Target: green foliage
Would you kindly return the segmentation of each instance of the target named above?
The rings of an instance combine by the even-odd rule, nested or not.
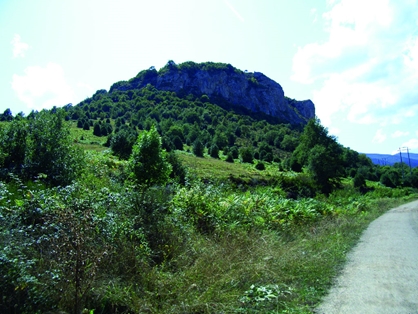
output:
[[[0,181],[0,242],[7,244],[0,249],[0,284],[0,312],[39,313],[53,311],[80,312],[84,307],[102,313],[141,312],[152,311],[157,313],[198,312],[264,313],[308,310],[306,303],[313,304],[324,294],[350,246],[354,244],[357,234],[376,216],[375,207],[381,213],[390,203],[374,203],[371,195],[398,197],[412,195],[412,189],[392,189],[377,184],[374,190],[362,196],[350,185],[344,190],[335,191],[327,198],[303,198],[312,184],[307,174],[282,173],[273,186],[256,185],[237,189],[223,181],[219,184],[187,178],[184,185],[155,186],[145,189],[135,189],[128,184],[126,174],[130,169],[130,162],[118,160],[109,153],[88,152],[84,173],[79,181],[66,187],[48,188],[39,182],[23,182],[16,176],[10,177],[8,185]],[[213,158],[196,158],[187,152],[172,152],[167,158],[175,172],[183,166],[175,156],[186,156],[195,160],[211,162],[212,168],[219,163],[225,164],[230,172],[236,166],[258,173],[251,164],[228,164]],[[156,128],[141,133],[159,139]],[[297,200],[285,198],[292,190],[298,193]],[[264,174],[273,166],[267,165]]]
[[[232,152],[228,152],[227,155],[226,159],[224,160],[227,162],[233,163],[234,162],[234,158]]]
[[[366,181],[364,177],[361,173],[358,173],[354,176],[353,181],[353,186],[358,189],[361,189],[366,187]]]
[[[0,164],[1,168],[11,170],[17,173],[20,173],[25,163],[25,158],[27,150],[28,124],[26,120],[14,120],[8,124],[5,128],[1,130],[0,136]]]
[[[232,146],[234,147],[231,147],[229,151],[234,159],[238,159],[239,155],[239,151],[237,147],[236,146]]]
[[[2,312],[34,313],[61,309],[71,312],[79,313],[96,298],[94,290],[97,284],[111,274],[116,275],[121,269],[113,268],[112,264],[118,259],[123,263],[132,263],[133,256],[138,266],[149,258],[149,250],[142,231],[134,228],[134,221],[122,215],[122,211],[129,211],[131,203],[120,195],[105,188],[98,191],[86,191],[84,187],[76,184],[65,188],[41,189],[34,190],[24,186],[13,194],[18,199],[5,207],[0,198],[0,218],[2,222],[0,229],[0,239],[9,245],[0,250],[0,275],[7,280],[0,285],[2,301],[0,307]],[[104,305],[96,302],[93,306],[97,309]],[[5,186],[4,191],[10,193]]]
[[[129,128],[123,128],[115,134],[110,136],[110,146],[113,153],[121,159],[127,160],[130,156],[132,152],[132,148],[136,140],[137,136],[136,132]]]
[[[182,163],[175,152],[171,152],[167,154],[167,161],[171,166],[172,170],[170,174],[170,178],[174,179],[177,182],[183,185],[186,183],[187,169]]]
[[[256,169],[262,171],[260,170],[265,170],[265,166],[263,162],[259,161],[261,162],[258,162],[255,166]]]
[[[97,122],[95,122],[94,125],[93,134],[96,136],[100,136],[102,135],[101,130],[100,124]]]
[[[83,125],[83,130],[88,130],[86,131],[90,130],[90,125],[88,121],[85,121]]]
[[[162,144],[161,139],[155,127],[153,127],[148,131],[144,131],[140,133],[132,150],[132,154],[129,160],[129,166],[135,182],[140,185],[148,186],[163,184],[167,183],[171,170],[171,166],[166,159],[166,153],[162,149]]]
[[[311,119],[305,127],[303,132],[300,138],[299,143],[292,156],[293,163],[291,168],[296,169],[300,166],[305,166],[320,190],[327,194],[337,187],[343,175],[342,158],[342,148],[333,136],[329,136],[327,129],[323,127],[318,119]]]
[[[388,187],[394,188],[400,184],[400,177],[398,172],[394,170],[390,170],[388,171],[383,173],[380,178],[380,182],[384,185]]]
[[[241,162],[248,163],[253,163],[253,152],[252,148],[247,146],[248,147],[243,147],[239,149],[240,159],[241,157]]]
[[[42,111],[29,121],[29,131],[28,152],[25,157],[28,170],[29,177],[34,177],[41,173],[47,174],[47,180],[57,185],[65,185],[74,180],[81,171],[83,154],[81,150],[76,148],[72,145],[68,125],[64,123],[62,112],[54,114]]]
[[[72,140],[70,136],[68,124],[64,123],[63,114],[62,110],[55,113],[51,113],[44,111],[35,114],[29,119],[14,120],[3,129],[0,135],[0,147],[2,152],[1,167],[6,172],[10,171],[26,178],[32,179],[42,173],[45,180],[55,185],[67,185],[77,178],[82,169],[83,163],[83,152],[72,144]]]
[[[210,156],[214,158],[219,158],[219,147],[215,144],[214,144],[210,147],[209,152]]]
[[[200,140],[198,138],[193,144],[193,154],[197,157],[203,157],[204,151],[204,146]]]
[[[2,113],[4,114],[0,114],[0,121],[11,121],[13,120],[13,116],[11,111],[10,108],[8,108]]]

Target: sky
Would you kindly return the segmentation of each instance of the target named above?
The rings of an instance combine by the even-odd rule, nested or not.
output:
[[[418,153],[418,0],[151,0],[59,0],[0,0],[0,113],[10,107],[13,114],[78,103],[101,89],[108,90],[113,83],[135,77],[139,71],[153,67],[160,69],[171,59],[178,64],[186,61],[203,62],[209,61],[228,63],[241,70],[262,72],[282,86],[286,96],[299,100],[310,99],[314,102],[317,116],[332,135],[337,136],[338,142],[359,152],[390,154],[400,150]]]

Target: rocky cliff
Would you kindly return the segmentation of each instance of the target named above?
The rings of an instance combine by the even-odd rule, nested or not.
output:
[[[311,100],[298,101],[285,97],[282,87],[276,82],[259,72],[250,73],[239,70],[228,64],[206,62],[198,64],[193,62],[188,62],[177,65],[170,60],[167,65],[158,71],[153,68],[141,72],[133,79],[116,83],[111,87],[110,92],[117,90],[125,90],[142,88],[149,84],[160,90],[172,91],[180,95],[192,94],[201,97],[208,96],[211,102],[234,107],[243,107],[253,112],[260,112],[277,118],[284,122],[295,125],[304,124],[311,118],[315,117],[315,107]]]

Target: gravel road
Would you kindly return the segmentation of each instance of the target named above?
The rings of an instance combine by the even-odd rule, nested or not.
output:
[[[335,313],[341,314],[346,313],[355,314],[368,313],[391,314],[418,313],[418,201],[414,201],[391,210],[374,221],[370,225],[363,234],[358,244],[349,254],[347,263],[330,292],[324,299],[322,304],[316,309],[316,313],[330,314]]]

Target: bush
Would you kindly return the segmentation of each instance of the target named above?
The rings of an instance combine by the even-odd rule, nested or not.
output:
[[[226,161],[232,163],[234,162],[234,160],[233,156],[231,152],[230,151],[227,155]]]
[[[204,147],[200,140],[196,140],[193,144],[193,154],[198,157],[203,157],[204,151]]]
[[[175,152],[170,152],[167,156],[167,160],[170,164],[172,168],[172,170],[170,174],[170,178],[174,179],[177,182],[183,185],[186,183],[186,179],[187,171],[185,166],[183,165],[178,157]]]
[[[93,135],[101,137],[99,136],[102,136],[101,128],[99,123],[97,122],[94,123]]]
[[[162,145],[161,138],[153,125],[149,131],[143,131],[139,136],[132,150],[132,154],[129,160],[129,167],[135,182],[140,185],[149,186],[161,184],[165,184],[168,180],[171,170],[171,166],[166,159],[166,152],[162,150]]]
[[[241,161],[245,163],[253,163],[253,152],[252,148],[248,147],[242,147],[239,151],[241,157]]]
[[[237,147],[236,146],[232,146],[234,147],[231,147],[229,151],[232,155],[233,159],[238,159],[239,157],[239,151]]]
[[[175,148],[175,149],[179,150],[183,150],[183,143],[180,137],[179,136],[175,136],[173,140],[172,141]]]
[[[364,177],[361,173],[357,173],[354,177],[353,182],[354,187],[358,189],[362,189],[362,188],[366,187],[366,181]]]
[[[214,158],[219,158],[219,149],[217,145],[215,144],[213,144],[210,149],[210,156]]]
[[[72,144],[72,139],[69,132],[69,126],[64,120],[65,113],[62,110],[55,113],[50,113],[46,111],[42,111],[33,115],[31,119],[27,120],[15,120],[8,125],[0,134],[0,152],[2,150],[1,167],[6,170],[29,179],[32,179],[42,174],[45,180],[54,185],[67,185],[77,178],[82,169],[84,156],[83,152]]]
[[[135,131],[125,128],[110,137],[110,145],[111,149],[114,154],[115,155],[121,159],[123,159],[127,160],[131,154],[132,152],[132,148],[135,142],[137,135]]]
[[[258,162],[255,167],[257,170],[265,170],[265,166],[263,162]]]

